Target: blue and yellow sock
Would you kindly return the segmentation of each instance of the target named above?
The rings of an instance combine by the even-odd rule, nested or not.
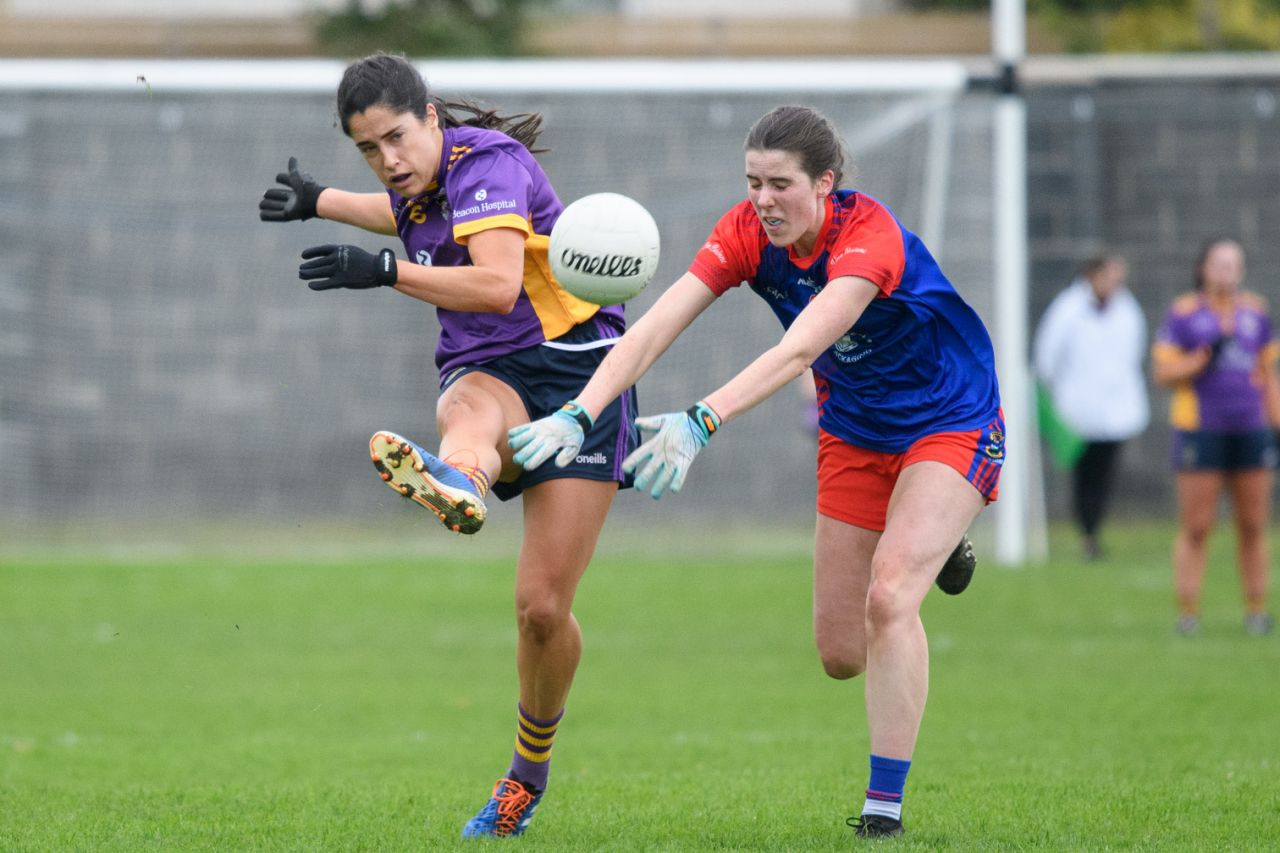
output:
[[[518,780],[527,787],[532,787],[537,793],[546,789],[551,752],[558,724],[564,713],[563,709],[550,720],[542,720],[532,717],[518,702],[518,720],[516,744],[512,762],[508,776]]]
[[[875,814],[901,821],[902,801],[906,778],[911,764],[910,760],[894,759],[870,754],[870,779],[862,812],[863,815]]]

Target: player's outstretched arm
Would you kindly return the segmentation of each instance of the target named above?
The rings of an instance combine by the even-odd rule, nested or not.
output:
[[[354,193],[318,184],[309,174],[301,171],[296,157],[289,157],[286,171],[277,174],[276,181],[280,186],[268,188],[259,204],[260,220],[269,222],[303,221],[318,217],[353,225],[375,233],[392,235],[397,233],[387,193]]]
[[[627,388],[632,386],[690,323],[716,299],[715,294],[690,273],[677,280],[613,347],[579,396],[551,415],[510,429],[507,442],[516,452],[514,460],[528,471],[536,468],[554,456],[557,464],[562,467],[572,461],[599,413]]]
[[[817,357],[850,329],[879,290],[871,281],[854,277],[841,277],[830,282],[796,319],[778,344],[765,352],[722,387],[685,412],[638,419],[637,424],[643,431],[656,433],[623,461],[624,470],[635,473],[636,488],[648,491],[656,500],[666,492],[679,492],[693,460],[723,423],[753,407],[802,373]]]
[[[671,344],[718,296],[692,273],[685,273],[663,293],[644,315],[629,328],[596,370],[592,378],[576,398],[594,419],[604,408],[626,389],[634,385]]]
[[[724,385],[703,399],[726,422],[756,406],[792,380],[802,375],[822,353],[850,330],[880,291],[870,280],[853,276],[842,276],[829,282],[796,318],[778,343],[763,353]]]

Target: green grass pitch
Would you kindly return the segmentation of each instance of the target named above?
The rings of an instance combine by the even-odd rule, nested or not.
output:
[[[426,850],[466,848],[457,835],[511,755],[515,702],[510,560],[452,538],[430,556],[309,559],[0,556],[0,850]],[[971,589],[958,599],[931,593],[923,613],[932,648],[930,699],[907,790],[901,850],[1263,850],[1280,844],[1280,637],[1252,638],[1242,632],[1229,532],[1216,539],[1200,636],[1174,637],[1166,526],[1116,524],[1107,561],[1079,563],[1069,534],[1056,532],[1059,557],[1046,566],[1008,571],[984,561]],[[862,802],[867,752],[861,681],[835,682],[823,677],[810,640],[810,557],[800,536],[795,547],[719,556],[715,547],[670,556],[605,547],[584,581],[576,611],[587,637],[584,658],[556,747],[551,788],[520,849],[556,851],[850,850],[855,843],[843,822]]]

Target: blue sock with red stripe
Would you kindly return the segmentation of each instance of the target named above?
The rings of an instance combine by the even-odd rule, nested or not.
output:
[[[873,814],[901,820],[902,801],[906,778],[911,764],[910,760],[894,759],[870,754],[870,779],[862,812],[863,815]]]

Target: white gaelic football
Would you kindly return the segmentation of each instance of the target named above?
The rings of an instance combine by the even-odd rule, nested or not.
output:
[[[652,216],[641,204],[624,195],[606,192],[584,196],[565,207],[550,234],[549,259],[555,279],[571,294],[587,301],[602,305],[622,303],[636,296],[654,276],[658,265],[660,244],[658,227]]]

